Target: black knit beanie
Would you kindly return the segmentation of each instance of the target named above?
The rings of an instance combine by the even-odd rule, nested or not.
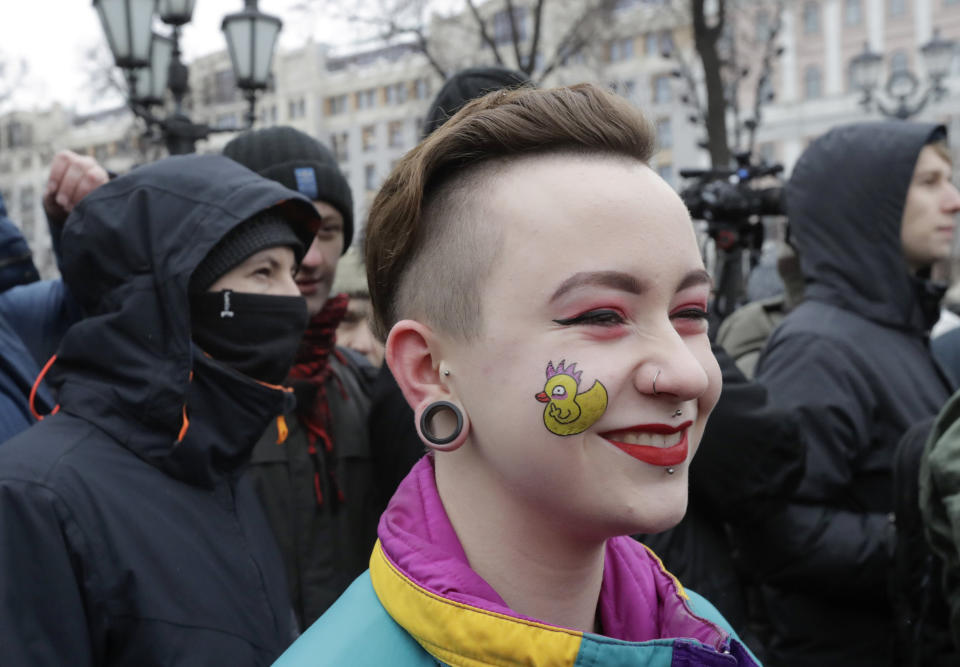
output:
[[[514,88],[532,84],[528,77],[521,72],[498,66],[466,68],[456,73],[446,81],[429,108],[424,122],[423,133],[424,139],[464,106],[468,102],[495,90]]]
[[[303,194],[312,200],[326,202],[338,210],[342,216],[344,223],[342,252],[346,252],[352,241],[354,224],[352,192],[332,153],[316,139],[292,127],[280,126],[244,132],[226,144],[223,150],[224,155],[265,177]]]
[[[215,245],[193,272],[189,287],[191,293],[204,292],[219,278],[252,255],[264,249],[279,246],[289,247],[293,249],[297,265],[305,254],[306,249],[289,221],[275,211],[268,209],[233,228]]]

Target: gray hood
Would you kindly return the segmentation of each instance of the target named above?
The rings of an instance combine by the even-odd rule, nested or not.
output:
[[[895,121],[863,123],[835,128],[812,143],[798,161],[785,191],[791,238],[800,255],[802,271],[808,284],[805,296],[851,310],[868,319],[896,328],[926,330],[929,325],[929,308],[926,284],[910,275],[902,249],[900,234],[904,203],[918,156],[925,143],[947,136],[943,125]]]

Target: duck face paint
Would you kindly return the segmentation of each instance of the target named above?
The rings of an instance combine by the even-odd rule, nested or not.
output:
[[[605,412],[607,405],[607,393],[605,388],[597,379],[588,390],[579,393],[582,371],[576,370],[576,362],[566,367],[563,359],[556,368],[550,360],[546,368],[546,383],[542,391],[534,396],[538,401],[547,404],[543,413],[544,424],[549,431],[560,436],[574,435],[583,432],[595,423]]]

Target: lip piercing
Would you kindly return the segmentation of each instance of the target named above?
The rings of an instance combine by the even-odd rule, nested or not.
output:
[[[672,467],[668,467],[665,469],[667,474],[672,475],[675,473],[675,469]]]
[[[443,373],[444,376],[450,376],[451,374],[450,370],[444,370]]]
[[[682,410],[678,409],[673,413],[673,417],[678,417],[682,416]]]
[[[659,378],[661,371],[659,368],[653,380],[652,386],[653,390],[653,395],[657,396],[660,393],[657,391],[656,384],[658,378]]]

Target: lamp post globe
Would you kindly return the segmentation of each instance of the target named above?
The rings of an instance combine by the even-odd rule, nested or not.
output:
[[[261,13],[257,7],[257,0],[246,0],[243,11],[225,16],[221,26],[226,38],[237,87],[243,90],[249,105],[247,113],[247,124],[253,124],[255,116],[254,110],[256,91],[267,89],[273,56],[278,36],[283,23],[279,18]]]
[[[878,86],[882,67],[883,57],[879,54],[870,50],[869,43],[864,42],[863,51],[851,60],[850,69],[851,82],[868,99],[873,90]]]
[[[939,29],[934,29],[932,39],[925,44],[920,49],[926,71],[938,90],[942,79],[948,74],[955,49],[955,44],[954,40],[940,38]]]
[[[150,46],[152,33],[151,26],[156,0],[93,0],[93,5],[98,15],[112,54],[117,66],[125,70],[149,66]]]
[[[195,0],[158,0],[157,7],[157,14],[163,23],[174,26],[181,26],[191,21],[195,5]]]
[[[173,53],[174,44],[171,38],[154,33],[151,46],[149,67],[140,69],[136,78],[135,88],[131,92],[131,98],[133,102],[147,106],[158,106],[163,104],[165,91],[167,87],[170,65]]]

